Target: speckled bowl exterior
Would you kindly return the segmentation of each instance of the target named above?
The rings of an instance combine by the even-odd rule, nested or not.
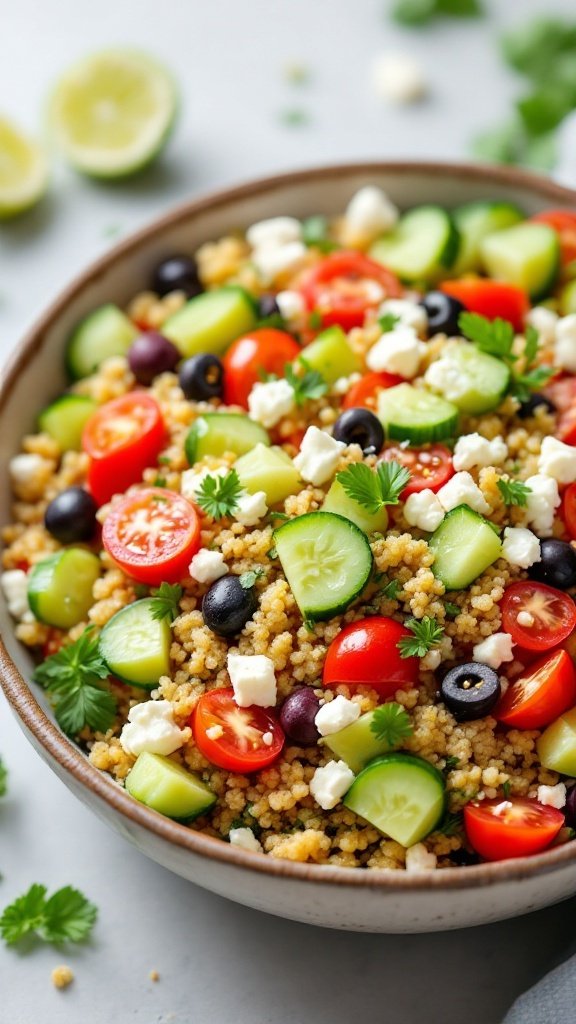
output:
[[[418,874],[380,870],[369,871],[293,863],[246,852],[174,822],[136,802],[126,792],[88,763],[86,757],[57,727],[43,693],[28,683],[33,663],[18,642],[4,602],[0,606],[0,674],[3,689],[29,741],[60,778],[96,814],[149,857],[190,881],[245,905],[283,917],[327,927],[370,932],[425,932],[489,923],[538,909],[576,894],[576,844],[569,844],[531,858]],[[15,351],[3,373],[0,389],[0,465],[3,478],[0,490],[0,522],[10,520],[10,495],[7,468],[10,457],[18,450],[20,437],[34,427],[35,414],[65,386],[62,354],[67,337],[78,320],[96,306],[111,300],[123,306],[144,285],[155,262],[174,251],[192,251],[202,243],[269,216],[290,214],[300,218],[320,212],[328,215],[340,213],[355,190],[368,183],[382,186],[400,208],[429,202],[451,207],[470,200],[485,199],[513,201],[531,213],[549,206],[576,209],[576,194],[545,179],[515,170],[456,164],[406,163],[369,163],[313,169],[260,180],[187,203],[119,245],[93,265],[58,298]]]

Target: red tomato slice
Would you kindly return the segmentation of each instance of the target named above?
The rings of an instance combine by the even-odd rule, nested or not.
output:
[[[219,688],[208,691],[200,698],[191,718],[191,726],[196,744],[201,753],[213,764],[230,771],[249,773],[265,768],[279,757],[284,743],[284,734],[282,728],[267,709],[257,706],[241,708],[236,704],[232,688]],[[209,734],[214,728],[214,734]]]
[[[429,488],[436,493],[454,474],[451,452],[444,446],[437,443],[416,449],[406,448],[396,445],[386,448],[383,454],[383,461],[395,461],[406,467],[412,475],[410,480],[400,496],[404,501],[409,495]]]
[[[365,375],[350,388],[345,397],[342,404],[344,409],[360,407],[365,407],[372,411],[376,409],[378,391],[395,386],[404,382],[404,377],[384,372],[373,372]]]
[[[200,520],[194,506],[183,497],[169,490],[154,487],[139,490],[126,495],[113,505],[105,520],[102,533],[103,547],[126,574],[139,581],[156,587],[163,582],[174,583],[187,576],[189,562],[200,546]]]
[[[563,495],[563,499],[560,513],[566,526],[569,535],[572,540],[576,540],[576,483],[572,483],[566,489]]]
[[[498,317],[511,322],[517,332],[521,332],[524,326],[525,318],[530,308],[530,301],[526,291],[514,285],[480,278],[472,277],[454,281],[446,281],[440,285],[441,290],[462,302],[466,309],[492,320]]]
[[[543,805],[534,800],[515,797],[508,799],[492,799],[469,803],[464,808],[464,821],[467,838],[475,851],[487,860],[493,861],[533,855],[547,848],[564,825],[564,815],[557,809],[547,805]]]
[[[505,590],[501,605],[504,630],[512,635],[515,643],[528,650],[541,651],[547,650],[560,644],[576,627],[576,604],[568,594],[547,585],[528,580],[512,584]],[[521,620],[530,616],[532,623]]]
[[[555,404],[559,412],[557,431],[558,438],[567,444],[576,445],[576,376],[567,376],[551,382],[543,390],[544,394]]]
[[[567,266],[576,260],[576,213],[560,210],[548,210],[535,215],[530,219],[547,225],[558,233],[560,246],[560,258],[563,266]]]
[[[87,479],[89,489],[97,502],[102,505],[109,500],[113,494],[125,491],[129,486],[140,481],[144,470],[154,464],[164,444],[166,432],[160,409],[155,400],[144,391],[134,391],[106,403],[95,412],[85,425],[82,437],[82,448],[90,457]]]
[[[384,616],[377,616],[347,625],[328,648],[324,666],[323,684],[332,688],[344,682],[353,689],[362,685],[371,687],[384,697],[392,697],[396,690],[417,684],[419,672],[419,660],[415,657],[402,658],[397,645],[400,638],[413,636],[409,630],[395,620]]]
[[[320,314],[323,328],[337,324],[347,331],[354,327],[362,326],[366,312],[377,307],[385,298],[402,296],[402,286],[393,272],[359,252],[342,250],[329,254],[309,271],[300,284],[300,289],[309,310]]]
[[[564,712],[576,704],[576,670],[567,652],[562,649],[550,652],[535,662],[519,676],[512,681],[498,703],[493,713],[495,718],[509,727],[530,730],[543,728],[548,725]]]
[[[300,355],[301,347],[289,333],[272,328],[261,328],[239,338],[230,347],[223,358],[224,374],[224,403],[230,405],[238,405],[248,408],[248,396],[255,383],[261,380],[261,373],[268,373],[283,377],[286,363],[290,363]]]

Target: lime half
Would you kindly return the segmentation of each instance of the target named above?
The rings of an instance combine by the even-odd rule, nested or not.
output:
[[[116,178],[132,174],[150,163],[163,147],[174,123],[177,106],[177,92],[171,76],[159,65],[146,55],[131,51],[112,50],[99,53],[85,59],[70,69],[57,84],[51,102],[50,119],[56,141],[65,156],[78,171],[95,177]]]
[[[41,149],[34,143],[25,137],[9,122],[0,117],[0,219],[8,218],[26,210],[35,204],[46,193],[48,178],[47,162]]]

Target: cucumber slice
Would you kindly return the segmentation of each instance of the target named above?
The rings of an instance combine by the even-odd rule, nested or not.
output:
[[[489,235],[514,225],[525,219],[524,213],[515,205],[503,202],[477,201],[465,204],[455,209],[452,215],[460,236],[458,255],[451,269],[451,275],[457,277],[480,269],[480,246],[485,237]]]
[[[390,751],[390,746],[385,740],[377,738],[371,727],[377,708],[362,715],[354,722],[337,732],[324,737],[321,742],[325,745],[340,759],[344,760],[355,774],[359,773],[369,761]]]
[[[480,247],[481,259],[483,267],[490,277],[517,285],[526,290],[533,299],[545,296],[551,289],[558,275],[560,250],[558,234],[546,224],[526,222],[488,236],[482,242]]]
[[[536,748],[540,762],[544,768],[572,777],[576,777],[576,707],[566,712],[545,729],[537,741]]]
[[[154,688],[162,675],[168,675],[170,671],[171,628],[167,618],[161,620],[154,618],[152,613],[158,606],[154,598],[143,598],[121,609],[104,625],[99,638],[99,652],[113,675],[130,684],[148,689]]]
[[[388,514],[385,507],[378,512],[373,514],[367,511],[363,506],[347,495],[341,483],[336,478],[328,491],[321,509],[326,512],[332,512],[350,520],[367,534],[378,531],[384,533],[388,526]]]
[[[559,299],[559,311],[562,316],[565,316],[576,313],[576,280],[572,280],[563,286],[560,292]]]
[[[28,581],[28,601],[31,609],[37,619],[50,625],[65,629],[69,629],[85,619],[89,610],[93,603],[93,586],[100,573],[100,563],[98,557],[86,549],[71,547],[62,550],[35,565],[30,573]]]
[[[442,208],[430,205],[415,208],[402,216],[394,230],[374,243],[370,250],[371,257],[396,272],[401,279],[407,282],[434,281],[441,277],[446,270],[450,269],[458,253],[459,237],[457,229],[450,215]]]
[[[444,583],[446,590],[461,590],[466,588],[483,572],[501,556],[501,542],[498,534],[490,523],[467,505],[460,505],[447,513],[440,525],[428,540],[429,546],[435,555],[433,573]]]
[[[378,392],[377,414],[385,429],[388,438],[408,441],[412,445],[417,446],[425,442],[442,440],[453,436],[457,433],[458,419],[458,410],[452,403],[426,390],[404,383]]]
[[[220,456],[229,451],[241,456],[250,451],[259,443],[265,446],[271,445],[269,435],[263,427],[245,415],[228,413],[209,413],[197,418],[185,439],[185,451],[190,467],[206,455]]]
[[[333,326],[319,334],[316,339],[303,349],[302,357],[310,368],[319,372],[327,383],[331,384],[340,378],[361,370],[360,360],[351,348],[341,327]]]
[[[372,761],[357,777],[344,799],[344,805],[372,824],[383,833],[407,848],[424,839],[438,825],[445,811],[445,783],[442,775],[431,763],[413,755],[398,753],[391,753]]]
[[[199,295],[192,299],[180,310],[171,316],[162,326],[162,334],[173,342],[186,358],[199,353],[207,352],[219,355],[237,338],[253,328],[256,323],[256,312],[254,303],[248,292],[238,286],[227,286]]]
[[[489,354],[482,352],[475,346],[466,342],[453,341],[445,345],[439,360],[431,364],[425,378],[427,384],[442,393],[443,397],[452,402],[461,411],[475,416],[498,408],[507,390],[510,379],[510,371],[503,361]]]
[[[197,775],[186,770],[168,757],[143,751],[138,757],[125,782],[126,791],[136,799],[154,810],[169,817],[181,820],[193,820],[213,807],[217,797]]]
[[[284,572],[304,619],[314,621],[326,620],[346,610],[353,600],[361,594],[371,575],[373,559],[371,550],[365,535],[353,522],[333,513],[321,511],[299,516],[274,531],[273,540]]]
[[[91,375],[105,359],[114,356],[125,356],[138,331],[136,327],[118,307],[112,304],[108,304],[94,310],[79,323],[68,342],[65,357],[67,370],[72,379],[78,379]]]
[[[243,488],[251,494],[261,491],[265,491],[268,507],[283,501],[289,496],[298,493],[302,485],[299,474],[291,458],[279,446],[267,447],[259,442],[252,450],[239,458],[234,465]]]
[[[64,394],[40,413],[38,420],[39,429],[55,440],[62,451],[80,451],[83,428],[87,421],[98,407],[98,403],[88,396],[72,394]]]

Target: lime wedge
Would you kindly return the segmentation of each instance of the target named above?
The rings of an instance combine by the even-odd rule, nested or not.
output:
[[[47,162],[39,147],[20,133],[10,122],[0,118],[0,219],[5,219],[26,210],[35,204],[46,192],[48,179]]]
[[[51,101],[50,118],[56,142],[67,159],[80,172],[99,178],[120,178],[136,172],[151,162],[163,148],[173,125],[177,108],[177,94],[175,85],[169,74],[149,56],[133,51],[111,50],[94,54],[72,67],[58,82]]]

